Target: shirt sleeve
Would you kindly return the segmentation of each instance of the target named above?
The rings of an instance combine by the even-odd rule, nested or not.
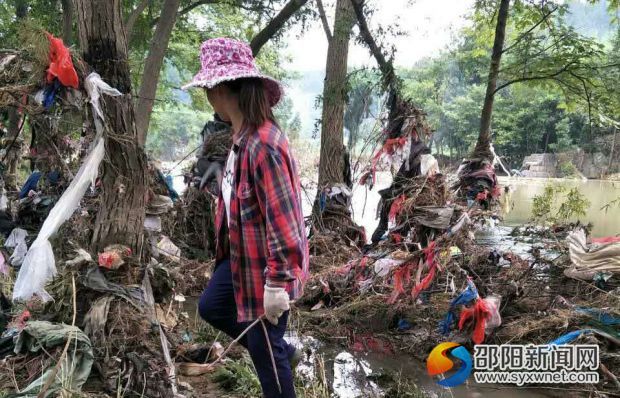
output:
[[[273,148],[269,148],[266,155],[262,158],[255,170],[255,188],[259,205],[265,220],[269,258],[267,264],[267,284],[276,287],[283,287],[289,282],[295,279],[302,268],[303,256],[303,220],[299,208],[298,198],[294,188],[288,165],[283,160],[282,155]]]

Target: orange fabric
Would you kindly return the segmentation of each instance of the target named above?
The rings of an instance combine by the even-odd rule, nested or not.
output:
[[[79,80],[76,72],[74,68],[69,50],[64,45],[63,41],[46,32],[46,34],[50,43],[49,60],[49,66],[47,70],[47,82],[51,84],[56,77],[62,85],[78,89]]]

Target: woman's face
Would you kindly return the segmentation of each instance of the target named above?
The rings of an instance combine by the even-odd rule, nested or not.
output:
[[[229,114],[227,110],[229,106],[230,97],[230,93],[227,87],[223,85],[219,85],[215,87],[210,89],[206,89],[207,98],[213,109],[215,113],[217,113],[222,120],[226,122],[230,122]]]

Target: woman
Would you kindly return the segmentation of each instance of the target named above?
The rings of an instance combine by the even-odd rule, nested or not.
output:
[[[209,102],[219,117],[232,125],[233,145],[228,158],[219,193],[216,216],[216,267],[212,277],[199,302],[199,311],[202,318],[235,339],[254,322],[258,321],[239,342],[248,349],[258,374],[264,397],[295,397],[291,364],[300,353],[282,339],[286,331],[289,309],[289,301],[298,298],[308,270],[308,251],[303,220],[299,179],[286,136],[280,130],[271,112],[282,96],[282,86],[275,80],[260,73],[256,66],[249,45],[236,40],[221,38],[205,41],[201,47],[201,70],[186,87],[205,87]],[[274,371],[270,349],[273,353]]]

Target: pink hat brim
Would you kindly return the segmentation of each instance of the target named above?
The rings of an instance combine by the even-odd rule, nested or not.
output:
[[[246,71],[248,72],[239,73],[234,76],[223,76],[221,77],[208,79],[200,72],[194,76],[191,82],[181,87],[182,90],[187,90],[195,87],[212,88],[223,82],[232,81],[243,78],[259,78],[263,80],[270,104],[271,108],[277,105],[281,99],[284,91],[281,83],[277,80],[269,76],[253,71]]]

